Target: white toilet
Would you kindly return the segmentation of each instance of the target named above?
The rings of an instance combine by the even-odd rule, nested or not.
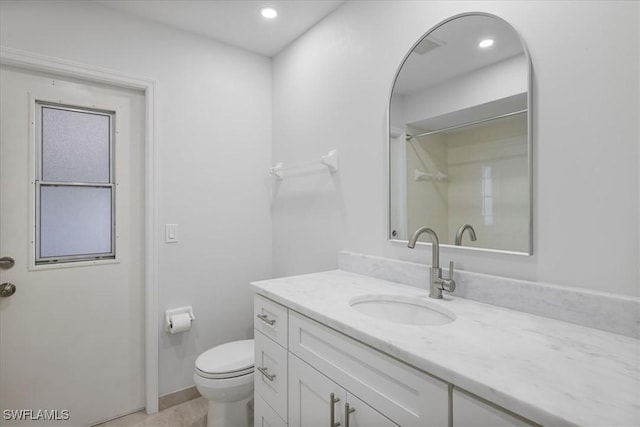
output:
[[[226,343],[207,350],[196,359],[194,373],[194,382],[201,395],[209,401],[207,420],[207,427],[251,427],[253,423],[252,403],[254,386],[254,339]]]

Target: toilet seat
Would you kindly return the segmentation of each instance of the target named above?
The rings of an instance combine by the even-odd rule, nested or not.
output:
[[[231,342],[223,344],[210,349],[203,353],[196,359],[195,366],[197,374],[203,378],[216,379],[224,379],[237,377],[250,374],[254,371],[254,339]]]
[[[208,373],[196,368],[196,371],[198,375],[204,378],[211,379],[227,379],[249,374],[253,373],[254,369],[254,366],[252,366],[243,370],[225,373]]]

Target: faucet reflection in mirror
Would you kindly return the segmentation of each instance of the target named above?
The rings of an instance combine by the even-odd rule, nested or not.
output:
[[[430,236],[432,245],[432,264],[430,270],[429,298],[443,299],[442,291],[453,292],[455,289],[455,281],[453,280],[454,268],[454,262],[450,260],[449,269],[449,278],[442,278],[442,270],[439,266],[439,240],[437,234],[431,229],[425,226],[416,230],[408,242],[408,247],[412,250],[415,246],[418,238],[421,234],[426,233]]]
[[[464,232],[468,230],[471,241],[476,241],[477,237],[474,228],[469,224],[466,224],[466,223],[461,226],[460,227],[456,233],[455,241],[455,245],[457,246],[461,246],[462,244],[462,239]]]
[[[406,56],[397,72],[390,98],[389,115],[389,236],[393,240],[407,241],[410,231],[426,223],[439,234],[441,244],[464,246],[480,249],[531,255],[532,251],[531,131],[531,66],[529,56],[517,32],[505,21],[495,16],[481,13],[467,13],[448,19],[435,27],[416,43]],[[459,224],[471,222],[479,238],[464,242],[455,239]],[[494,45],[481,50],[477,43],[487,38],[494,39]]]

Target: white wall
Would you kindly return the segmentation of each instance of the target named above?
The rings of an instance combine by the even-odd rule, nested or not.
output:
[[[428,263],[430,250],[427,246],[414,251],[387,241],[387,110],[389,94],[395,70],[411,45],[429,29],[449,16],[468,11],[481,11],[496,14],[510,23],[521,35],[530,52],[534,70],[534,255],[530,257],[480,253],[462,249],[445,249],[440,253],[443,265],[453,258],[462,269],[638,296],[639,225],[638,192],[639,111],[639,15],[637,2],[480,2],[350,1],[274,58],[273,79],[273,159],[304,159],[321,155],[332,147],[340,151],[340,171],[333,177],[317,176],[314,181],[290,181],[281,186],[273,213],[274,241],[274,275],[288,275],[337,267],[336,250],[346,250]]]
[[[192,304],[196,317],[194,327],[187,333],[171,336],[160,330],[160,395],[193,386],[192,376],[195,357],[206,349],[223,342],[252,336],[252,302],[249,281],[271,277],[271,225],[269,214],[268,169],[270,165],[271,105],[271,63],[268,58],[132,18],[87,2],[72,1],[16,2],[3,0],[0,4],[0,43],[4,46],[101,67],[157,80],[157,140],[159,156],[159,235],[159,317],[165,309]],[[164,244],[164,223],[177,223],[179,227],[179,243]]]

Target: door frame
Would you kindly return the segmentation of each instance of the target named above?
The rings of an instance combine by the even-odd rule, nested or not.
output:
[[[16,67],[21,69],[51,73],[66,77],[78,78],[90,82],[106,84],[122,88],[139,90],[144,93],[145,103],[144,180],[144,251],[144,329],[145,341],[144,345],[145,409],[147,414],[158,413],[159,399],[159,385],[158,289],[157,277],[158,243],[157,233],[158,227],[158,190],[157,185],[158,157],[156,139],[156,82],[151,79],[128,75],[112,70],[47,56],[31,52],[0,46],[0,64]]]

